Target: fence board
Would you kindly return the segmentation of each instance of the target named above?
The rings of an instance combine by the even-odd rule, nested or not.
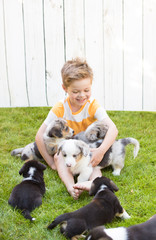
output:
[[[92,91],[92,93],[96,98],[103,107],[104,105],[104,82],[103,61],[103,11],[103,1],[101,0],[97,1],[95,0],[89,1],[91,0],[86,0],[85,3],[85,46],[86,58],[93,70],[94,76]]]
[[[120,0],[116,1],[110,0],[19,0],[0,0],[0,44],[1,48],[0,55],[0,107],[29,106],[53,106],[59,99],[64,97],[64,92],[61,88],[61,76],[60,71],[65,61],[77,57],[85,57],[92,68],[94,73],[93,90],[93,94],[107,110],[156,110],[156,99],[155,95],[156,89],[156,34],[155,30],[156,26],[156,0]]]
[[[29,101],[31,106],[43,106],[47,105],[47,95],[45,77],[46,74],[45,65],[44,32],[43,27],[43,9],[42,0],[28,0],[24,1],[24,21],[25,37],[26,57],[25,55],[26,61],[27,80],[27,84],[29,95]]]
[[[65,40],[66,56],[66,60],[68,60],[78,56],[80,57],[84,57],[84,11],[83,5],[84,1],[82,0],[77,1],[69,0],[64,0],[64,7],[65,13],[64,11],[65,16],[64,21],[65,19],[64,25],[65,23]]]
[[[60,72],[65,60],[64,38],[63,11],[63,0],[45,0],[44,9],[45,34],[46,57],[46,73],[47,87],[48,105],[52,106],[53,105],[64,96],[64,91],[62,90],[61,83],[62,85],[61,76],[61,72]]]
[[[110,109],[110,110],[114,109],[119,110],[123,109],[123,93],[124,95],[123,88],[123,43],[122,34],[123,36],[122,27],[123,21],[122,14],[122,0],[118,1],[110,0],[106,0],[108,1],[104,1],[104,64],[105,86],[105,103],[106,109]]]
[[[124,109],[129,110],[138,110],[142,108],[142,0],[125,0],[124,3]]]
[[[6,51],[5,53],[6,48],[5,35],[4,20],[3,3],[4,2],[0,1],[0,36],[0,44],[1,48],[0,53],[0,107],[9,107],[10,105],[10,98],[8,82],[7,70],[6,59]]]
[[[27,106],[28,104],[26,88],[25,79],[25,71],[24,50],[24,40],[23,31],[22,10],[22,6],[21,2],[14,0],[7,0],[9,1],[4,1],[5,23],[6,43],[6,54],[8,75],[8,79],[10,91],[11,101],[11,106]]]
[[[156,1],[150,0],[145,0],[144,3],[144,54],[144,65],[143,72],[144,70],[143,84],[144,82],[143,91],[143,110],[147,110],[147,109],[152,111],[156,110],[156,30]]]

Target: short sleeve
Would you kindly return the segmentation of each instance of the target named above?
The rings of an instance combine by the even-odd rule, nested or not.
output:
[[[47,126],[51,121],[56,120],[54,119],[61,117],[59,118],[63,118],[64,112],[64,107],[62,102],[59,102],[55,104],[53,108],[49,111],[48,115],[44,122]]]
[[[103,107],[100,107],[96,110],[95,117],[97,120],[102,120],[109,117],[106,111]]]
[[[57,118],[57,116],[51,111],[53,110],[50,110],[47,116],[47,117],[44,121],[44,123],[48,126],[50,123],[51,122]]]

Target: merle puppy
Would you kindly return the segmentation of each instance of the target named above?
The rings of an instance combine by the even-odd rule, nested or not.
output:
[[[31,217],[30,212],[42,204],[42,196],[44,195],[45,191],[45,185],[43,177],[43,172],[46,168],[47,167],[43,164],[35,160],[31,160],[26,162],[25,163],[20,170],[18,173],[24,177],[22,182],[14,187],[11,194],[9,199],[8,202],[13,208],[16,208],[22,210],[22,213],[25,218],[30,220],[32,221],[36,219]]]
[[[156,238],[156,214],[147,221],[143,223],[131,226],[127,228],[123,227],[114,228],[106,229],[102,226],[97,227],[91,230],[86,238],[86,240],[155,240]]]
[[[112,221],[115,216],[117,216],[125,219],[130,217],[121,205],[117,197],[115,196],[114,191],[118,191],[118,189],[114,182],[109,179],[105,177],[98,177],[93,181],[89,194],[91,195],[95,195],[95,196],[91,202],[85,206],[73,212],[67,213],[65,213],[57,217],[48,227],[48,229],[52,229],[58,225],[58,224],[62,224],[60,229],[62,234],[64,234],[67,238],[74,239],[74,237],[78,237],[78,236],[82,237],[85,232],[97,226],[105,224]]]
[[[69,127],[68,126],[66,120],[65,120],[62,118],[58,118],[54,120],[47,126],[47,127],[43,136],[43,139],[48,153],[53,156],[57,151],[57,147],[60,142],[65,139],[73,136],[74,130]],[[41,160],[43,159],[41,155],[37,146],[36,142],[32,142],[25,146],[25,147],[12,150],[11,155],[14,156],[20,156],[22,160],[33,160],[31,159],[37,160]]]
[[[125,147],[129,144],[135,145],[134,146],[134,159],[137,155],[139,150],[139,144],[138,140],[134,138],[128,137],[129,138],[124,138],[116,140],[104,155],[103,160],[99,163],[98,167],[102,169],[106,167],[111,165],[113,169],[113,175],[118,176],[124,166],[125,154]],[[96,121],[90,125],[84,132],[81,132],[74,136],[74,140],[75,139],[81,140],[87,143],[90,147],[91,148],[98,148],[101,144],[107,132],[108,128],[104,123],[103,121]]]

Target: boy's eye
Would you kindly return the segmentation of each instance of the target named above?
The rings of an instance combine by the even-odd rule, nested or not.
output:
[[[85,92],[89,92],[89,89],[86,89]]]
[[[77,91],[73,91],[74,94],[77,94],[79,92]]]

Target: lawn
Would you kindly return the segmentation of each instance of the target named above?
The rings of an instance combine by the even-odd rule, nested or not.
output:
[[[63,213],[75,210],[85,205],[91,201],[92,197],[89,196],[87,192],[84,192],[77,201],[73,200],[67,192],[65,187],[59,178],[56,171],[51,170],[48,166],[44,173],[44,177],[46,185],[46,192],[43,198],[43,202],[41,206],[33,211],[31,215],[36,218],[36,222],[31,222],[23,217],[19,211],[13,209],[8,203],[9,196],[14,186],[20,182],[22,178],[18,173],[23,164],[20,158],[12,157],[10,153],[12,149],[24,146],[34,140],[36,132],[46,117],[50,108],[46,107],[34,108],[0,108],[0,193],[0,239],[11,240],[15,239],[28,240],[35,240],[46,239],[61,240],[66,239],[61,235],[58,226],[53,230],[47,230],[48,224],[57,216]],[[115,218],[112,223],[106,225],[106,227],[128,226],[145,221],[156,213],[156,113],[152,112],[135,112],[113,111],[108,111],[109,115],[116,125],[119,131],[118,138],[133,137],[137,139],[140,143],[140,150],[135,160],[133,157],[133,146],[129,144],[126,148],[126,153],[125,166],[120,176],[116,177],[112,175],[112,170],[110,167],[102,171],[103,175],[112,179],[120,189],[116,194],[120,200],[121,204],[132,217],[127,220],[123,220]]]

